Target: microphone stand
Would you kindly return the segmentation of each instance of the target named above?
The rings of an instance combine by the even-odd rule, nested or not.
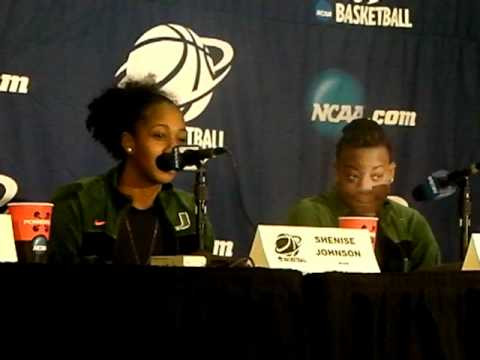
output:
[[[196,227],[197,241],[200,251],[204,250],[206,224],[207,212],[207,206],[208,192],[206,174],[206,162],[205,164],[200,161],[197,164],[197,168],[194,188],[194,192],[196,208]]]
[[[459,215],[460,237],[460,254],[462,262],[465,257],[468,247],[470,237],[471,215],[472,200],[471,199],[471,189],[469,176],[465,176],[460,180],[457,183],[461,190],[461,196],[459,199]]]

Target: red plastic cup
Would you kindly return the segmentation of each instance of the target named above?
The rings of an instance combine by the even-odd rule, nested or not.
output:
[[[366,229],[369,231],[372,245],[374,249],[376,242],[376,237],[378,222],[379,219],[376,217],[371,217],[350,216],[338,217],[339,223],[339,228],[360,229]]]
[[[32,262],[42,262],[37,259],[35,254],[46,254],[47,241],[49,240],[52,214],[54,204],[43,202],[16,202],[14,203],[8,203],[8,213],[11,215],[16,249],[19,262],[27,263]]]
[[[51,215],[52,217],[53,204],[51,203],[35,202],[37,203],[29,202],[22,202],[24,203],[17,202],[17,203],[8,203],[8,211],[12,218],[14,237],[16,241],[31,241],[36,237],[42,235],[48,240],[50,233]]]

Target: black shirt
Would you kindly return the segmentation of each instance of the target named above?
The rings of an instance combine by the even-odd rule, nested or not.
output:
[[[114,264],[148,264],[150,256],[155,255],[173,255],[177,253],[177,245],[175,241],[175,237],[170,232],[166,216],[163,210],[152,207],[144,210],[140,210],[132,206],[123,220],[120,229],[118,237],[115,243],[113,261]]]

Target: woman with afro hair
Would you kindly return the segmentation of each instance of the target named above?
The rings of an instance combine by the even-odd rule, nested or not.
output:
[[[172,98],[158,89],[154,82],[147,79],[140,81],[127,81],[120,87],[109,88],[90,103],[86,125],[93,138],[97,141],[118,161],[118,165],[103,175],[80,179],[57,190],[52,200],[55,205],[52,221],[51,235],[48,248],[48,258],[50,263],[91,263],[148,264],[152,255],[165,255],[188,254],[211,250],[213,242],[213,233],[211,225],[208,221],[204,238],[204,249],[200,248],[195,231],[195,202],[191,194],[174,188],[171,183],[176,175],[176,171],[163,171],[157,168],[155,160],[161,154],[170,152],[173,147],[186,142],[187,133],[182,113]]]

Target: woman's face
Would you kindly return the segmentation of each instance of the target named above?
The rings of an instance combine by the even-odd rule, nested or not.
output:
[[[346,147],[342,150],[337,160],[336,169],[336,185],[340,196],[346,205],[352,210],[355,215],[366,216],[371,216],[377,214],[390,190],[390,185],[393,180],[395,171],[395,163],[391,162],[389,152],[385,146],[375,146],[377,147],[355,148]]]
[[[140,178],[149,184],[164,184],[173,181],[176,175],[176,171],[163,171],[157,168],[156,164],[156,160],[158,156],[166,152],[170,152],[174,146],[180,145],[186,143],[187,135],[185,124],[182,113],[176,106],[168,103],[161,103],[149,106],[144,114],[144,118],[138,121],[136,125],[134,134],[126,133],[126,147],[131,147],[133,151],[127,154],[127,159],[128,165],[132,166]]]

